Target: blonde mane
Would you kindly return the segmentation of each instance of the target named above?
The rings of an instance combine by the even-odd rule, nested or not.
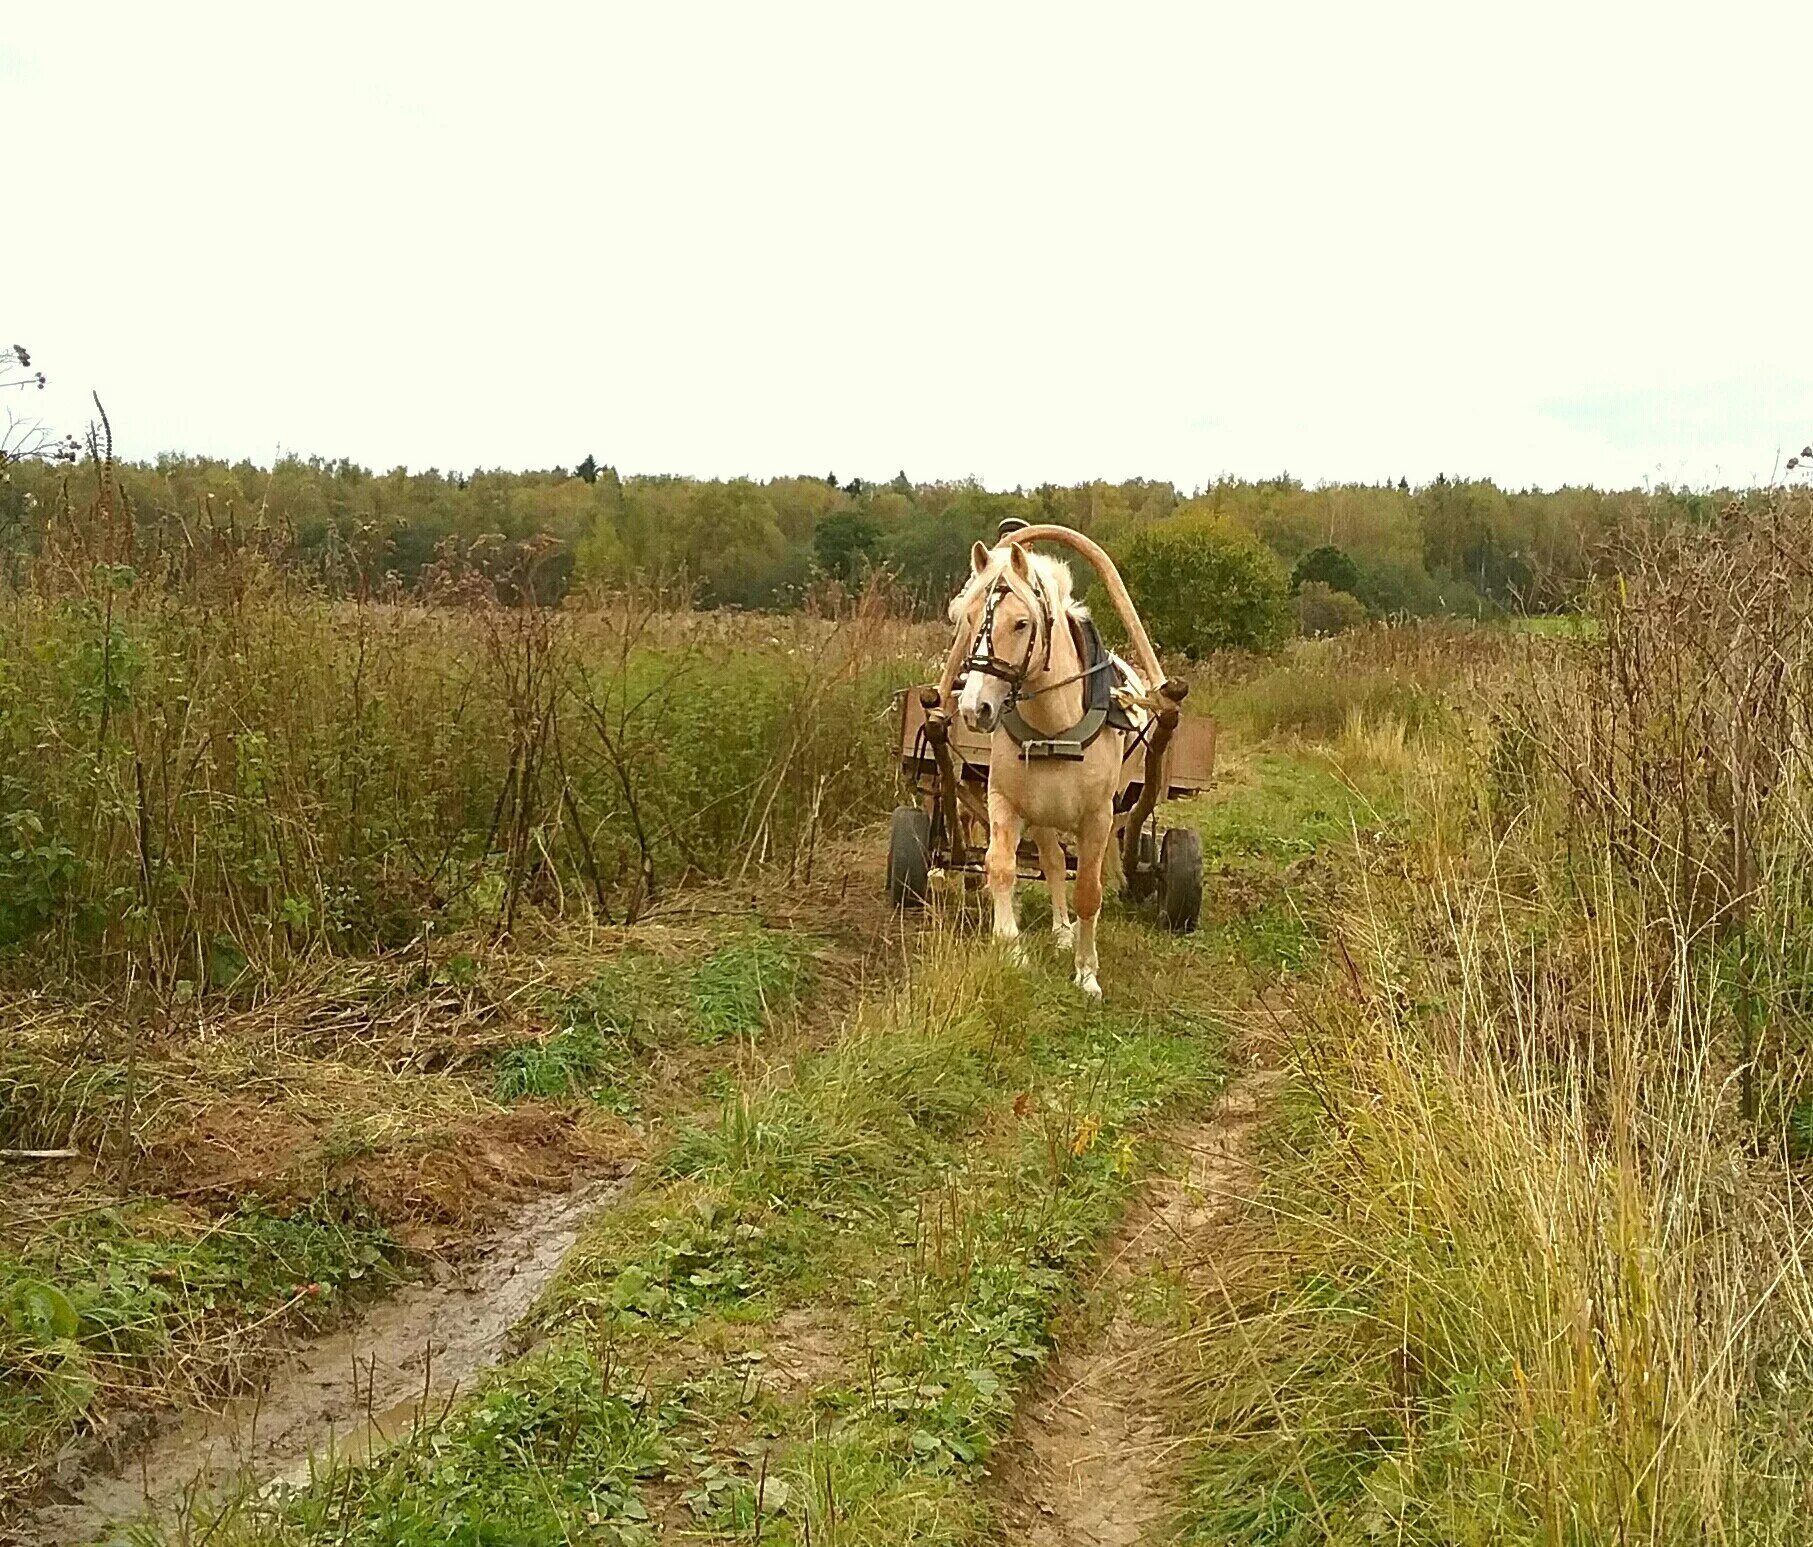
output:
[[[990,550],[988,563],[970,578],[949,604],[948,619],[955,625],[971,622],[982,598],[998,583],[1002,583],[1027,606],[1038,611],[1039,603],[1033,589],[1015,573],[1010,562],[1010,548],[1002,545]],[[1052,615],[1052,623],[1071,618],[1087,618],[1088,607],[1076,599],[1074,576],[1066,561],[1043,554],[1022,550]]]

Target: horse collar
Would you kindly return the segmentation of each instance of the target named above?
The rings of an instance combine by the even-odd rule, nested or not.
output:
[[[1050,759],[1072,761],[1082,761],[1086,750],[1106,726],[1109,712],[1103,707],[1089,708],[1077,723],[1054,735],[1039,731],[1026,722],[1015,703],[1010,703],[1001,719],[1001,725],[1020,748],[1020,757],[1023,762]]]
[[[1019,710],[1019,684],[1014,684],[1000,724],[1020,749],[1021,762],[1044,760],[1081,761],[1088,747],[1109,723],[1109,711],[1105,704],[1090,705],[1091,693],[1085,688],[1085,712],[1078,722],[1055,734],[1042,731],[1028,723]],[[1112,662],[1102,653],[1092,625],[1085,624],[1079,631],[1084,637],[1078,641],[1082,667],[1075,679],[1087,683],[1098,672],[1108,669]],[[1054,618],[1047,631],[1046,658],[1049,664],[1050,633],[1057,625]]]

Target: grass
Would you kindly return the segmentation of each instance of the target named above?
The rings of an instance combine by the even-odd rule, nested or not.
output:
[[[982,1482],[1064,1315],[1086,1325],[1080,1289],[1176,1113],[1200,1112],[1221,1088],[1230,1026],[1272,1026],[1288,1081],[1265,1131],[1261,1206],[1217,1239],[1214,1279],[1155,1267],[1116,1290],[1137,1323],[1170,1340],[1177,1374],[1159,1403],[1180,1431],[1177,1539],[1206,1543],[1791,1542],[1804,1536],[1813,1304],[1800,1202],[1809,1102],[1795,1072],[1806,1000],[1789,871],[1754,948],[1706,944],[1675,906],[1578,825],[1542,722],[1516,718],[1517,691],[1558,644],[1501,630],[1379,629],[1304,648],[1222,698],[1233,746],[1214,797],[1168,809],[1203,832],[1208,902],[1199,934],[1175,940],[1115,905],[1103,923],[1105,1005],[1076,996],[1055,958],[1017,970],[955,910],[904,952],[902,978],[868,983],[832,1033],[800,1012],[825,972],[825,940],[741,923],[679,951],[638,946],[516,995],[487,992],[489,968],[425,974],[415,991],[461,995],[479,1026],[463,1066],[487,1099],[649,1115],[638,1186],[592,1224],[531,1317],[535,1348],[369,1467],[331,1464],[301,1493],[238,1501],[187,1523],[219,1547],[329,1543],[721,1541],[980,1544],[998,1533]],[[1739,1118],[1734,1071],[1746,994],[1766,1001],[1776,1075],[1756,1120]],[[38,1131],[110,1102],[111,1076],[35,1097]],[[41,1340],[67,1322],[57,1301],[28,1287],[7,1302]],[[686,1105],[656,1094],[655,1065],[702,1057]],[[504,1002],[539,1006],[534,1025],[499,1015]]]
[[[802,870],[823,840],[877,819],[889,798],[891,694],[924,672],[925,632],[861,602],[834,618],[678,618],[635,596],[554,611],[519,607],[506,579],[463,570],[456,604],[331,601],[249,553],[214,556],[208,572],[162,584],[120,565],[45,572],[40,589],[0,597],[0,982],[118,995],[131,980],[136,1000],[179,1005],[210,996],[263,997],[280,990],[324,953],[358,956],[468,931],[636,917],[682,883],[775,865]]]
[[[86,1179],[45,1167],[46,1191],[30,1196],[28,1168],[8,1167],[0,1185],[0,1476],[21,1496],[62,1448],[114,1427],[128,1408],[210,1402],[244,1385],[280,1336],[317,1325],[343,1297],[413,1270],[413,1247],[458,1251],[509,1200],[635,1153],[639,1137],[685,1108],[718,1068],[808,1002],[835,947],[816,933],[767,931],[733,916],[725,922],[648,924],[618,942],[601,967],[595,938],[544,939],[534,960],[482,941],[452,942],[440,957],[328,969],[283,997],[255,1006],[197,1005],[187,1025],[144,1024],[135,1045],[110,1024],[106,1002],[76,1010],[35,1002],[0,1060],[0,1142],[32,1148],[74,1143],[93,1159]]]
[[[1296,1081],[1271,1127],[1264,1206],[1247,1225],[1255,1246],[1217,1296],[1191,1309],[1196,1366],[1178,1389],[1198,1417],[1181,1538],[1191,1543],[1711,1541],[1760,1544],[1805,1540],[1804,1350],[1813,1346],[1813,1311],[1789,1117],[1778,1153],[1740,1116],[1727,962],[1694,934],[1668,892],[1619,872],[1615,854],[1589,832],[1566,835],[1567,794],[1530,762],[1508,821],[1494,736],[1460,725],[1421,735],[1395,842],[1363,871],[1364,886],[1323,888],[1316,922],[1342,944],[1329,973],[1302,984],[1286,1061]],[[1392,747],[1348,729],[1329,749],[1391,763]],[[1776,1031],[1793,1046],[1793,995],[1783,992]],[[1515,680],[1499,681],[1482,711],[1515,702]]]
[[[1214,1006],[1239,1002],[1224,973],[1235,962],[1261,982],[1308,963],[1316,941],[1282,893],[1295,869],[1375,818],[1373,803],[1325,757],[1278,753],[1225,800],[1190,807],[1219,866],[1260,902],[1182,940],[1158,934],[1138,915],[1110,915],[1101,935],[1108,1003],[1082,1000],[1054,965],[1017,969],[989,941],[946,927],[922,938],[903,982],[870,990],[834,1041],[813,1033],[767,1041],[714,1108],[676,1129],[632,1197],[600,1218],[576,1246],[533,1318],[545,1352],[496,1372],[486,1393],[352,1483],[335,1471],[295,1502],[236,1505],[213,1538],[220,1543],[415,1540],[400,1524],[468,1508],[470,1479],[526,1541],[582,1530],[629,1542],[682,1531],[710,1541],[751,1537],[760,1508],[763,1541],[872,1543],[976,1541],[989,1527],[978,1486],[1026,1385],[1048,1358],[1052,1325],[1156,1154],[1152,1136],[1167,1113],[1204,1108],[1222,1084],[1226,1030]],[[733,941],[658,996],[684,1010],[698,1034],[733,1031],[797,980],[806,956],[763,933]],[[609,1415],[635,1438],[607,1478],[608,1508],[569,1484],[563,1464],[538,1454],[507,1480],[490,1470],[494,1433],[471,1416],[532,1394],[546,1431],[580,1432]],[[653,968],[630,961],[613,967],[610,992],[585,991],[585,1027],[611,1022],[598,1008]],[[1179,1287],[1154,1286],[1153,1316],[1177,1317]],[[547,1384],[548,1363],[586,1373],[566,1389]]]
[[[1205,1101],[1219,1083],[1220,1030],[1165,1003],[1189,948],[1141,949],[1132,926],[1110,926],[1104,955],[1123,985],[1120,1008],[1092,1009],[1064,983],[1014,969],[988,943],[933,942],[907,986],[864,1002],[843,1038],[729,1097],[715,1118],[677,1133],[652,1188],[605,1218],[572,1255],[537,1317],[553,1340],[548,1353],[500,1372],[487,1395],[348,1490],[337,1476],[277,1514],[234,1517],[246,1541],[317,1540],[330,1522],[352,1541],[414,1539],[392,1529],[401,1507],[459,1512],[455,1491],[483,1470],[498,1434],[473,1416],[535,1392],[549,1430],[595,1424],[604,1366],[645,1385],[650,1482],[606,1511],[572,1493],[544,1460],[536,1530],[575,1529],[596,1514],[634,1541],[638,1511],[670,1510],[713,1538],[750,1532],[764,1477],[764,1540],[785,1544],[837,1505],[848,1541],[959,1540],[979,1523],[972,1484],[1011,1415],[1014,1392],[1044,1357],[1050,1320],[1147,1162],[1139,1137],[1163,1109]],[[841,1354],[783,1400],[701,1351],[724,1339],[764,1337],[804,1310],[834,1329]],[[523,1484],[491,1485],[491,1519],[520,1520]],[[591,1371],[562,1395],[545,1384],[546,1363]]]
[[[507,1047],[497,1054],[496,1096],[502,1102],[534,1097],[587,1096],[621,1111],[629,1110],[632,1093],[653,1049],[683,1041],[708,1046],[728,1039],[754,1036],[772,1017],[791,1011],[810,990],[813,981],[812,954],[818,942],[807,933],[758,930],[738,931],[698,961],[678,966],[659,956],[629,952],[605,965],[586,985],[556,998],[554,1028],[544,1036]]]
[[[271,1543],[422,1544],[492,1547],[496,1544],[554,1544],[577,1540],[626,1544],[651,1542],[647,1509],[638,1496],[638,1481],[660,1469],[673,1414],[623,1369],[591,1349],[564,1344],[516,1363],[509,1382],[494,1382],[482,1395],[424,1427],[418,1439],[391,1451],[373,1466],[336,1473],[336,1486],[305,1489],[278,1514],[253,1524],[255,1539]]]

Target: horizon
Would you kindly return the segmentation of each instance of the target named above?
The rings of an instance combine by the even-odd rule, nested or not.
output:
[[[1006,488],[1143,478],[1185,488],[1289,474],[1307,486],[1468,476],[1509,489],[1735,489],[1768,485],[1813,433],[1813,336],[1797,256],[1808,227],[1796,118],[1813,15],[1757,4],[1688,23],[1549,5],[1520,13],[1515,29],[1421,5],[1362,15],[1321,5],[1248,16],[1151,5],[1109,27],[1045,9],[929,7],[908,24],[829,7],[529,10],[501,37],[463,15],[316,9],[300,29],[278,14],[191,4],[177,20],[84,0],[32,35],[0,42],[0,98],[72,174],[8,253],[18,307],[0,320],[52,379],[34,408],[57,430],[80,431],[99,392],[124,457],[345,458],[365,467],[551,469],[591,453],[629,477],[873,477]]]

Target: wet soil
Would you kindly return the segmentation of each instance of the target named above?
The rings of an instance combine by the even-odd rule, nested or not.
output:
[[[176,1516],[202,1498],[225,1496],[235,1490],[307,1481],[311,1464],[329,1454],[369,1458],[442,1410],[511,1351],[512,1333],[554,1276],[591,1214],[611,1203],[627,1183],[627,1174],[591,1181],[518,1207],[455,1264],[433,1259],[423,1280],[406,1285],[339,1331],[298,1348],[270,1364],[259,1387],[213,1412],[192,1414],[154,1437],[120,1471],[90,1474],[27,1522],[18,1540],[56,1547],[93,1541],[118,1524],[143,1515]]]

